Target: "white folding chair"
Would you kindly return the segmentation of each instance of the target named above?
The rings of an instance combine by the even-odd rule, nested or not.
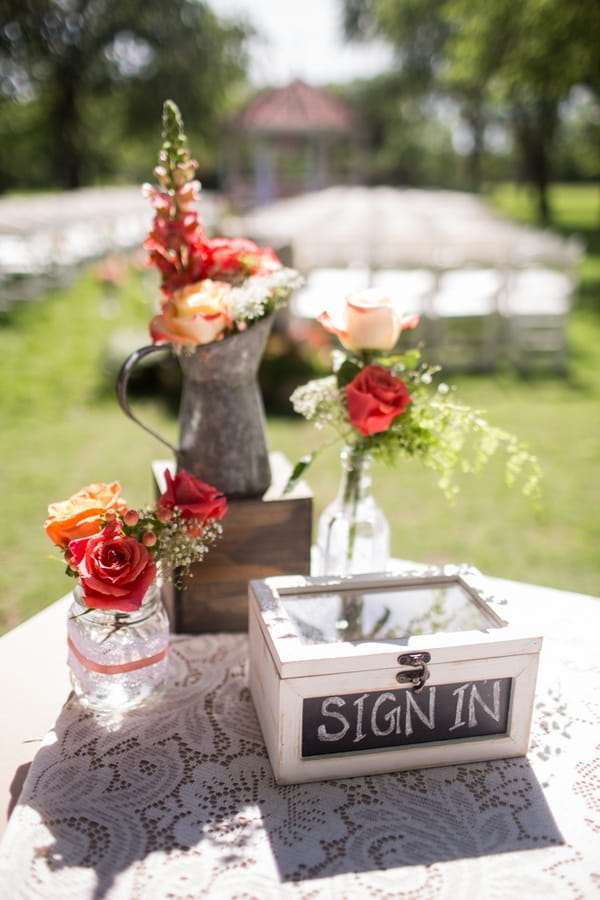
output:
[[[308,273],[303,287],[294,293],[290,301],[290,312],[292,316],[299,318],[313,319],[327,308],[328,304],[363,289],[369,286],[370,274],[368,268],[362,267],[330,268],[320,268],[314,269]]]
[[[575,286],[573,277],[568,272],[537,266],[513,271],[508,279],[507,288],[501,309],[505,325],[507,355],[510,362],[522,371],[547,368],[563,372],[566,366],[567,347],[566,328]]]
[[[418,327],[410,332],[411,344],[423,342],[426,346],[428,342],[430,315],[430,305],[436,282],[434,273],[430,270],[423,268],[393,268],[372,271],[371,286],[387,291],[392,295],[400,300],[403,308],[407,313],[417,313],[420,318]]]
[[[431,325],[432,343],[431,356],[441,365],[447,368],[470,370],[489,370],[496,364],[500,345],[500,335],[498,307],[504,282],[503,271],[493,268],[467,267],[441,272],[431,303]]]

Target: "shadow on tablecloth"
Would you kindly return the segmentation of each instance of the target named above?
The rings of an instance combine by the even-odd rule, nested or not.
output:
[[[250,884],[310,883],[316,879],[485,857],[563,844],[562,837],[531,764],[523,758],[296,785],[276,786],[247,686],[244,646],[238,635],[172,639],[170,686],[165,696],[148,709],[130,712],[122,721],[110,723],[83,710],[73,698],[66,704],[54,728],[35,758],[3,842],[5,864],[22,885],[52,883],[46,896],[86,898],[156,896],[169,885],[174,897],[178,879],[191,880],[196,896],[228,897],[228,880],[237,877],[252,897],[261,895],[261,886],[252,891]]]

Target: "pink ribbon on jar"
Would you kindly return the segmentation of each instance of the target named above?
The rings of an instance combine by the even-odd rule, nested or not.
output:
[[[121,664],[113,665],[106,665],[90,660],[81,653],[77,648],[69,636],[67,640],[69,649],[80,663],[86,668],[92,671],[103,674],[119,674],[128,672],[143,668],[154,664],[165,658],[169,650],[168,646],[158,653],[151,656]]]

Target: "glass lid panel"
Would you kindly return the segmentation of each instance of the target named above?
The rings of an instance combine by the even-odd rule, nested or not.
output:
[[[479,630],[497,627],[497,623],[460,583],[452,581],[403,587],[303,594],[287,594],[280,597],[281,602],[295,628],[297,635],[304,644],[330,643],[348,641],[401,640],[413,635]]]

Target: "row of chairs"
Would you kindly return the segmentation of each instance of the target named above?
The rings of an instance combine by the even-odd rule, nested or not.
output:
[[[63,287],[70,283],[76,271],[82,264],[141,245],[147,229],[147,219],[138,214],[126,213],[119,217],[100,219],[91,217],[87,220],[67,222],[29,232],[19,231],[9,232],[0,230],[0,310],[7,309],[20,301],[36,300],[49,289]]]
[[[461,370],[491,370],[504,360],[521,370],[540,368],[565,371],[567,356],[566,325],[576,285],[573,272],[533,264],[525,267],[501,268],[476,266],[443,270],[417,268],[372,270],[364,267],[314,269],[307,274],[305,286],[293,296],[290,311],[295,317],[312,319],[334,298],[343,297],[368,287],[378,287],[400,298],[405,309],[420,314],[420,323],[414,337],[425,344],[428,359],[447,368]]]

